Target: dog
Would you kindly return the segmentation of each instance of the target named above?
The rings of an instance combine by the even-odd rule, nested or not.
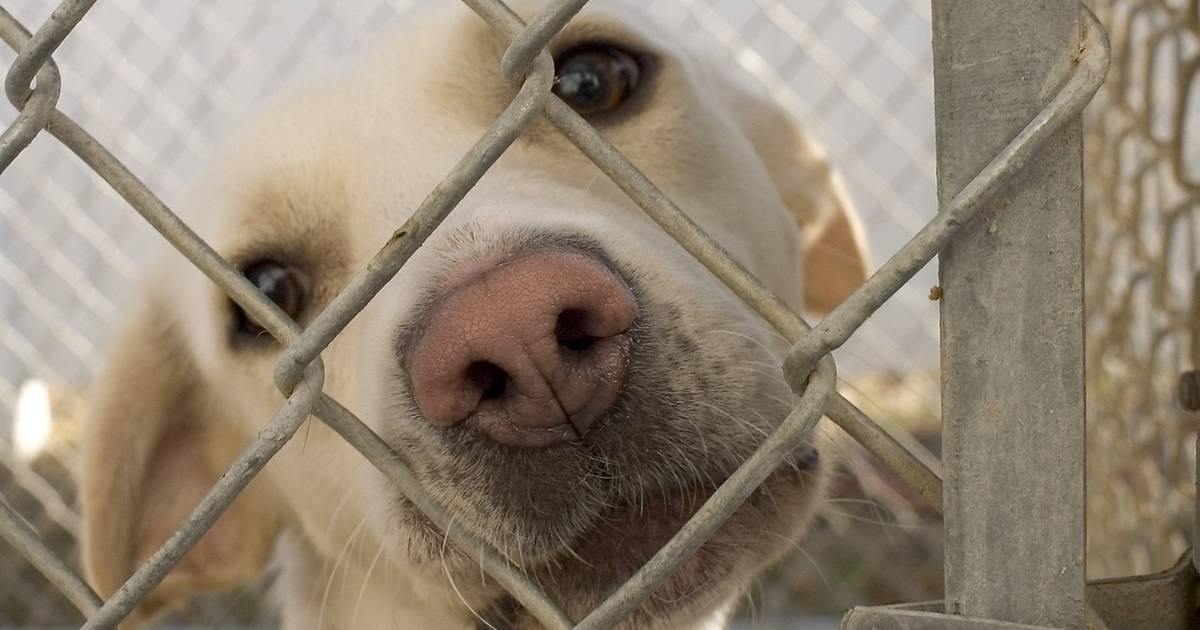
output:
[[[662,230],[547,121],[538,117],[398,273],[325,351],[326,391],[354,411],[400,455],[461,528],[490,543],[519,565],[572,619],[580,620],[651,557],[788,412],[795,401],[777,366],[788,344]],[[272,98],[222,142],[179,211],[192,227],[303,327],[367,262],[509,103],[515,92],[498,67],[507,41],[476,16],[456,5],[423,9],[346,69]],[[632,17],[596,1],[573,19],[548,47],[556,62],[555,94],[579,112],[748,270],[797,311],[825,313],[863,282],[869,268],[860,223],[823,151],[779,107]],[[84,437],[81,496],[84,518],[83,559],[89,582],[107,596],[159,547],[283,401],[271,378],[280,345],[178,253],[171,251],[152,265],[95,388]],[[129,619],[136,626],[200,592],[232,588],[271,573],[283,628],[539,628],[538,624],[332,430],[311,418]],[[818,508],[830,463],[821,456],[832,436],[819,430],[620,628],[722,628],[747,584],[798,539]]]

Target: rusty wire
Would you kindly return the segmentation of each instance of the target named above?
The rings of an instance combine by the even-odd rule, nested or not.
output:
[[[732,514],[742,502],[827,415],[853,435],[936,507],[940,507],[940,476],[835,391],[836,371],[829,351],[848,336],[969,220],[970,211],[1023,165],[1048,133],[1076,117],[1101,82],[1108,55],[1097,23],[1084,30],[1092,36],[1073,76],[1028,127],[941,213],[836,313],[837,335],[810,334],[809,325],[755,279],[580,116],[550,93],[554,65],[544,47],[587,0],[554,1],[527,26],[500,0],[465,0],[466,4],[513,43],[501,61],[501,70],[515,85],[511,104],[373,259],[303,331],[203,241],[125,167],[83,129],[54,107],[61,86],[50,56],[96,0],[65,0],[32,37],[0,8],[0,36],[19,53],[6,78],[6,92],[21,114],[0,139],[0,169],[12,161],[43,126],[89,165],[149,223],[286,347],[276,366],[276,384],[288,400],[174,534],[114,595],[93,612],[95,600],[78,592],[72,599],[88,617],[86,628],[113,628],[156,586],[311,413],[322,419],[386,475],[410,500],[547,628],[570,628],[575,624],[502,554],[452,524],[449,513],[430,498],[398,456],[361,421],[322,390],[325,375],[319,354],[386,284],[493,163],[538,115],[544,116],[673,237],[796,346],[787,376],[799,398],[796,408],[684,526],[638,573],[575,627],[608,628],[625,618]],[[35,562],[50,550],[27,536],[20,548]],[[60,584],[83,584],[77,577],[64,577],[58,565],[49,569]],[[11,530],[8,520],[0,520],[0,529]]]

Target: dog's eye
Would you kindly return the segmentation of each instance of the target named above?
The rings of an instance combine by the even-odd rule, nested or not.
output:
[[[571,50],[560,56],[557,62],[557,74],[554,92],[581,115],[587,115],[614,110],[637,88],[640,72],[637,60],[629,52],[612,46],[590,45]]]
[[[263,294],[277,305],[291,318],[297,319],[304,307],[307,299],[307,277],[297,269],[270,260],[255,262],[246,267],[243,273]],[[236,334],[258,337],[264,334],[264,329],[255,322],[238,306],[234,305],[234,317]]]

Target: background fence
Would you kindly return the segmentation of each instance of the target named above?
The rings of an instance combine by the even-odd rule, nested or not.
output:
[[[4,496],[60,549],[71,550],[78,527],[70,481],[74,452],[70,418],[77,416],[76,394],[84,388],[152,233],[105,185],[55,141],[42,136],[0,178],[0,473]],[[283,83],[343,56],[353,44],[402,19],[408,2],[245,3],[226,0],[196,4],[102,0],[55,55],[69,85],[59,103],[172,205],[219,130],[254,101]],[[659,0],[637,4],[669,30],[705,50],[715,50],[760,81],[828,146],[864,216],[878,260],[887,257],[920,226],[934,207],[932,83],[928,5],[920,0],[743,1]],[[1150,270],[1171,268],[1153,240],[1116,264],[1103,291],[1090,281],[1092,375],[1105,374],[1093,389],[1093,452],[1121,453],[1121,457],[1091,458],[1091,473],[1112,478],[1119,501],[1093,501],[1093,534],[1105,533],[1105,544],[1092,546],[1093,567],[1106,573],[1162,565],[1184,538],[1137,538],[1149,518],[1184,533],[1190,506],[1186,418],[1169,410],[1174,377],[1188,358],[1188,325],[1180,326],[1179,304],[1190,305],[1190,278],[1151,303],[1176,310],[1154,311],[1119,297]],[[759,614],[784,614],[800,592],[837,610],[851,604],[936,597],[942,571],[935,528],[914,528],[922,516],[885,477],[860,466],[865,494],[885,507],[857,510],[862,488],[848,481],[818,537],[762,586]],[[937,366],[937,308],[925,295],[933,276],[925,272],[901,291],[839,355],[839,366],[859,388],[849,392],[876,416],[927,424],[936,407],[936,388],[927,377]],[[1093,106],[1096,130],[1111,129],[1111,144],[1143,142],[1146,155],[1113,167],[1111,151],[1088,147],[1092,179],[1125,190],[1136,175],[1168,181],[1192,199],[1168,152],[1148,128],[1158,109],[1110,90],[1103,101],[1118,103],[1125,122]],[[24,565],[5,550],[0,560],[0,623],[52,624],[73,618],[68,606]],[[1090,225],[1091,244],[1130,238],[1130,214],[1137,233],[1161,234],[1170,206],[1160,197],[1105,205],[1117,196],[1088,195],[1098,220]],[[1144,11],[1159,15],[1128,36],[1127,58],[1165,39],[1176,39],[1177,60],[1195,58],[1195,25],[1179,7],[1163,2]],[[182,619],[221,624],[256,620],[252,595],[210,601]],[[28,405],[21,418],[36,418],[42,383],[47,383],[56,427],[42,443],[37,426],[15,426],[17,404]],[[40,24],[52,7],[39,0],[5,0],[5,7],[27,24]],[[1131,13],[1127,3],[1109,2],[1103,8],[1116,42]],[[1146,327],[1141,340],[1121,336],[1132,320]],[[1182,111],[1199,107],[1197,97],[1174,96]],[[1090,250],[1092,269],[1105,263],[1104,246]],[[1181,251],[1191,251],[1194,233],[1180,230]],[[888,564],[902,566],[904,579],[888,580]],[[1151,349],[1165,335],[1174,354]],[[1143,552],[1107,543],[1109,534]],[[1187,124],[1166,130],[1185,138]],[[1147,376],[1151,383],[1134,383],[1129,374]],[[0,65],[12,61],[8,51],[0,51]],[[871,540],[875,548],[849,550]]]
[[[1197,278],[1200,271],[1200,74],[1200,6],[1193,2],[1105,0],[1095,3],[1100,18],[1107,24],[1114,53],[1108,79],[1088,110],[1085,158],[1089,182],[1085,190],[1088,333],[1087,364],[1089,379],[1089,571],[1106,576],[1141,573],[1166,567],[1190,545],[1194,488],[1196,415],[1182,412],[1175,395],[1179,374],[1200,365],[1200,314]]]

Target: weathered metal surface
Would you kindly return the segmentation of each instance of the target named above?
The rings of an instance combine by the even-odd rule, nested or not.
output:
[[[856,607],[845,616],[840,626],[840,630],[1052,630],[1051,627],[950,615],[944,613],[912,610],[901,608],[867,607]]]
[[[1200,627],[1200,576],[1193,564],[1194,553],[1189,550],[1172,569],[1155,574],[1098,580],[1087,583],[1086,590],[1088,608],[1085,627],[1090,630],[1194,630]],[[944,615],[945,601],[932,601],[881,607],[856,607],[846,615],[841,626],[842,630],[909,628],[963,628],[1029,628],[1024,625]]]
[[[960,615],[1067,628],[1085,627],[1084,404],[1082,287],[1081,134],[1078,120],[1059,129],[1035,158],[942,253],[940,265],[944,431],[947,612]],[[995,2],[991,0],[933,0],[939,201],[944,205],[1042,109],[1080,58],[1080,6],[1072,0]]]
[[[1085,627],[1089,630],[1194,630],[1200,627],[1200,578],[1192,565],[1189,552],[1171,569],[1157,574],[1091,581],[1086,586],[1088,608]],[[1045,627],[986,620],[945,614],[943,601],[935,601],[879,607],[855,607],[842,619],[841,630],[874,630],[918,628],[925,630],[946,630],[1041,628]]]
[[[1200,579],[1191,561],[1192,553],[1187,553],[1172,569],[1156,574],[1094,581],[1088,584],[1087,593],[1088,602],[1104,622],[1108,630],[1193,630],[1200,627]]]

